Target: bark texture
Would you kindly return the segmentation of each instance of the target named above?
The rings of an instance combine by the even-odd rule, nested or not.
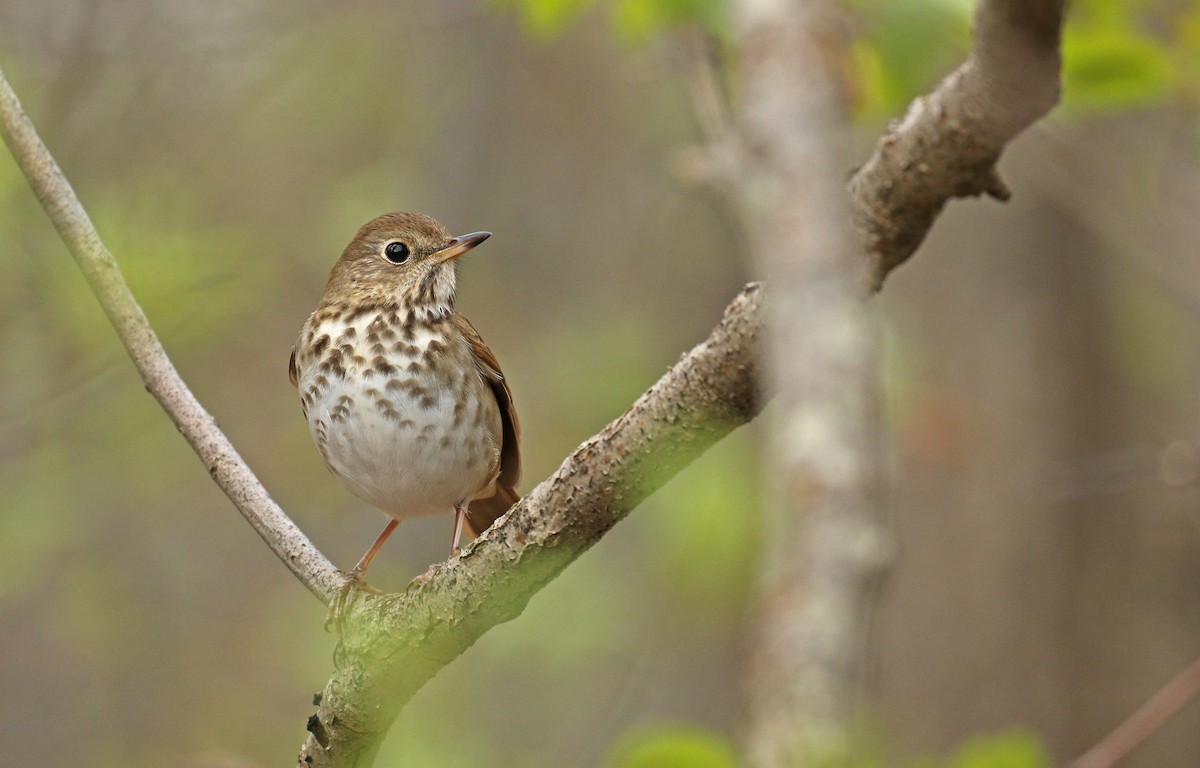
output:
[[[1010,194],[994,168],[1008,142],[1047,113],[1059,102],[1061,65],[1060,42],[1065,0],[983,0],[977,8],[971,57],[932,92],[913,101],[903,119],[891,125],[878,142],[875,152],[852,177],[849,186],[855,226],[865,257],[864,288],[877,292],[890,271],[908,259],[917,250],[945,203],[952,198],[987,194],[1004,201]]]
[[[577,449],[550,478],[540,484],[488,531],[424,582],[415,583],[403,594],[361,597],[351,606],[342,640],[335,654],[335,670],[308,725],[309,734],[300,754],[298,766],[371,766],[385,732],[406,703],[419,688],[493,626],[519,616],[531,596],[543,587],[645,498],[732,429],[757,415],[763,399],[757,374],[762,318],[760,286],[752,284],[736,297],[709,338],[687,354],[621,416]]]

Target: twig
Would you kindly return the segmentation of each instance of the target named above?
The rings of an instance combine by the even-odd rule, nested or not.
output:
[[[974,48],[968,60],[928,95],[914,100],[903,119],[889,127],[880,139],[874,153],[853,176],[849,185],[856,230],[867,259],[863,280],[866,290],[878,291],[889,272],[908,259],[919,246],[946,202],[952,198],[986,194],[1004,201],[1010,195],[994,168],[1009,141],[1050,111],[1058,103],[1061,65],[1060,46],[1065,0],[981,0],[975,17]]]
[[[328,603],[343,582],[343,577],[277,505],[179,375],[127,285],[112,254],[108,251],[64,174],[42,142],[6,78],[0,70],[0,133],[58,232],[72,254],[133,361],[146,386],[196,452],[214,480],[273,551],[313,594]]]
[[[681,42],[686,85],[702,132],[709,143],[716,144],[722,143],[736,136],[728,105],[724,96],[716,68],[714,42],[708,34],[701,30],[689,29],[684,32]]]
[[[1067,768],[1112,768],[1124,759],[1162,726],[1183,707],[1200,695],[1200,660],[1197,660],[1165,685],[1111,733],[1085,753],[1069,764]]]
[[[736,182],[743,164],[742,149],[717,69],[716,54],[716,43],[706,31],[687,28],[680,37],[679,49],[684,81],[704,142],[683,148],[673,157],[672,168],[678,177],[688,182],[706,184],[723,193],[728,193]]]

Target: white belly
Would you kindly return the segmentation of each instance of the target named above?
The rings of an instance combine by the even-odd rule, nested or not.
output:
[[[306,366],[299,379],[299,391],[312,393],[305,410],[312,435],[324,462],[354,494],[397,519],[452,512],[454,506],[491,493],[499,462],[500,415],[494,396],[470,362],[464,342],[461,349],[446,350],[444,364],[422,373],[362,374],[368,366],[348,364],[344,376],[319,375],[315,365]],[[456,389],[449,390],[450,382],[438,369],[457,371]],[[465,383],[467,398],[461,395]]]

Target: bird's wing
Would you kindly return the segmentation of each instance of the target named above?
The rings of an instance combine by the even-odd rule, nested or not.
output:
[[[496,494],[489,498],[477,500],[470,505],[471,515],[467,522],[477,536],[519,499],[516,489],[521,477],[520,438],[520,427],[513,403],[511,392],[495,356],[469,322],[460,313],[452,315],[457,328],[467,340],[475,363],[490,387],[498,403],[502,422],[502,433],[500,449],[500,464]]]
[[[289,359],[288,372],[290,381],[292,385],[298,387],[298,383],[299,373],[297,367],[297,346],[293,346]]]

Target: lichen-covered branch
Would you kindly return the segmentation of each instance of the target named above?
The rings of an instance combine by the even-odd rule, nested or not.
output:
[[[58,232],[72,254],[133,361],[151,395],[155,397],[200,458],[215,481],[273,551],[312,593],[328,603],[344,579],[277,505],[179,375],[125,281],[112,254],[108,251],[61,169],[42,142],[8,82],[0,70],[0,133]]]
[[[889,272],[907,260],[920,245],[945,203],[952,198],[987,194],[1004,201],[1010,195],[994,168],[1009,141],[1050,111],[1059,102],[1061,62],[1060,42],[1065,0],[982,0],[976,12],[972,54],[932,92],[913,101],[903,119],[892,124],[880,139],[874,153],[853,176],[849,185],[855,228],[865,255],[864,289],[878,291]]]
[[[763,404],[757,374],[762,319],[760,286],[752,283],[735,298],[708,339],[688,353],[621,416],[574,451],[551,477],[544,481],[462,553],[449,561],[426,581],[399,595],[361,595],[350,609],[335,661],[337,669],[323,692],[318,711],[309,721],[310,735],[301,752],[299,766],[370,766],[384,734],[403,706],[422,685],[493,626],[518,616],[529,599],[656,489],[731,430],[751,419]]]

